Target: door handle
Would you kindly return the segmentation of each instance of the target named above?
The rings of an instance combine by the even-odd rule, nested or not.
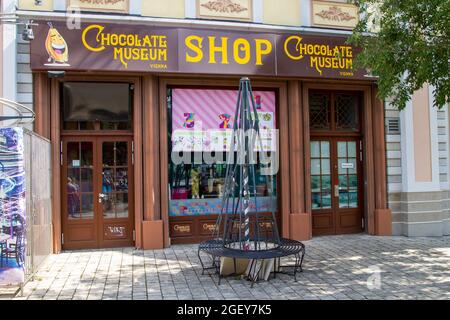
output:
[[[102,202],[106,197],[106,195],[102,193],[100,193],[99,196],[99,201],[98,199],[99,203],[103,203]]]
[[[339,197],[339,185],[335,185],[334,188],[334,195],[335,197]]]

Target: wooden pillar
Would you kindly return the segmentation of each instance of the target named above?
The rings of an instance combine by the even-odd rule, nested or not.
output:
[[[134,105],[133,120],[134,134],[133,138],[134,144],[134,185],[135,183],[134,194],[135,228],[135,248],[143,248],[142,230],[143,210],[143,179],[142,174],[143,166],[142,145],[143,147],[142,134],[143,130],[142,117],[142,104],[141,81],[137,79],[134,82]]]
[[[312,234],[311,219],[311,213],[306,211],[305,173],[305,154],[304,150],[305,142],[303,139],[303,127],[304,129],[303,116],[302,90],[300,81],[288,81],[288,96],[289,132],[289,145],[290,175],[291,179],[290,184],[290,238],[297,240],[306,240],[310,239]]]
[[[279,202],[280,206],[279,212],[281,213],[281,235],[286,238],[290,238],[290,179],[289,156],[289,124],[287,88],[285,84],[279,87],[279,130],[279,159],[278,157],[279,165],[280,187],[278,190],[278,197],[281,198]]]
[[[375,198],[374,227],[373,234],[378,235],[383,235],[387,236],[392,234],[392,212],[387,206],[387,180],[386,157],[385,124],[385,119],[384,114],[385,110],[383,102],[377,98],[377,90],[376,86],[372,86],[372,110],[373,130],[374,166],[376,169],[374,194]]]
[[[164,79],[159,82],[159,123],[158,128],[160,129],[159,133],[160,141],[159,139],[160,161],[159,165],[160,175],[160,209],[163,231],[163,240],[164,238],[163,247],[170,247],[169,228],[169,211],[168,204],[169,200],[168,187],[169,182],[168,179],[168,167],[169,161],[167,149],[168,147],[168,143],[172,143],[168,141],[167,106],[167,101],[166,97],[167,93],[167,83]]]
[[[366,201],[367,223],[367,230],[370,235],[375,235],[375,230],[374,220],[375,214],[375,170],[377,169],[374,164],[373,134],[374,134],[372,111],[373,107],[372,102],[372,90],[369,88],[364,91],[364,134],[365,156],[364,163],[365,185]]]
[[[143,123],[143,178],[144,200],[144,208],[143,231],[142,236],[144,249],[160,249],[164,247],[164,224],[161,218],[160,173],[160,140],[159,91],[158,79],[153,76],[145,76],[143,79],[143,115],[142,119]]]
[[[305,208],[305,212],[311,216],[312,212],[311,196],[311,172],[310,149],[310,137],[309,114],[309,97],[308,92],[309,88],[304,84],[302,86],[302,112],[303,120],[302,118],[303,128],[303,137],[304,165],[304,180]],[[312,226],[311,228],[311,232],[310,239],[312,236]]]
[[[51,111],[50,102],[50,81],[46,73],[35,73],[33,75],[34,111],[36,115],[34,126],[34,131],[40,135],[48,139],[52,138],[51,137],[50,122],[50,115]]]
[[[61,238],[62,231],[61,220],[61,175],[61,162],[60,127],[60,115],[59,92],[59,82],[54,79],[51,82],[51,93],[50,97],[51,101],[50,106],[50,114],[51,118],[50,125],[50,136],[52,148],[52,163],[53,169],[52,176],[53,174],[52,193],[52,213],[53,235],[53,249],[54,253],[59,253],[62,247]]]

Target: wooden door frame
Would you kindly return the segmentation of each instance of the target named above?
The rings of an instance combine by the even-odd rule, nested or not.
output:
[[[375,197],[376,193],[375,186],[375,178],[374,173],[375,169],[374,156],[374,139],[377,141],[384,141],[384,135],[381,139],[378,131],[376,138],[373,134],[373,119],[372,115],[373,109],[373,104],[377,101],[371,85],[336,83],[338,82],[327,82],[325,81],[320,83],[304,82],[302,87],[303,109],[303,138],[305,159],[305,194],[306,210],[308,214],[312,215],[311,200],[311,180],[310,157],[310,141],[309,112],[309,90],[320,89],[318,90],[355,91],[360,91],[363,95],[362,118],[363,126],[361,131],[364,150],[363,168],[364,196],[364,202],[365,208],[364,212],[365,224],[365,229],[370,234],[375,234]],[[386,179],[381,179],[381,183],[385,183]],[[382,185],[377,187],[383,191]],[[384,186],[385,191],[387,186]]]
[[[61,236],[62,232],[62,223],[61,192],[55,190],[60,190],[61,182],[61,169],[60,162],[61,140],[60,101],[60,84],[67,81],[102,82],[127,82],[134,85],[133,114],[133,139],[135,147],[134,150],[134,207],[135,247],[139,248],[142,247],[142,222],[143,218],[142,163],[142,99],[141,90],[142,90],[140,77],[135,76],[82,74],[84,75],[68,75],[63,78],[50,80],[50,110],[44,110],[39,122],[44,122],[46,118],[50,120],[50,135],[52,146],[53,178],[52,184],[53,194],[52,202],[53,210],[52,216],[53,224],[53,249],[54,253],[59,253],[62,248]],[[45,82],[46,73],[35,77]]]
[[[223,79],[215,77],[204,77],[200,79],[189,77],[161,77],[159,81],[159,86],[160,142],[160,211],[160,216],[163,221],[164,247],[170,246],[169,229],[169,215],[168,211],[169,197],[167,188],[168,182],[168,158],[167,145],[168,141],[167,132],[167,106],[166,95],[168,86],[195,86],[207,88],[208,87],[238,87],[239,82],[239,78],[231,78]],[[252,88],[261,88],[278,90],[279,103],[277,112],[279,128],[280,154],[279,159],[279,165],[280,187],[278,190],[278,198],[281,223],[280,234],[284,237],[289,238],[290,191],[289,168],[289,125],[287,87],[287,82],[282,80],[276,81],[268,81],[256,79],[252,83]]]

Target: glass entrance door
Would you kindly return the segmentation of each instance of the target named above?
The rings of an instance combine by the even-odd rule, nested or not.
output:
[[[130,195],[132,195],[133,177],[131,168],[132,160],[131,140],[115,139],[106,138],[108,139],[99,139],[98,146],[99,156],[101,160],[101,189],[98,197],[101,223],[100,229],[101,233],[101,246],[104,247],[132,245],[133,239],[133,225],[132,221],[133,209]]]
[[[362,231],[364,227],[363,222],[363,200],[362,196],[363,192],[362,177],[362,144],[359,138],[346,137],[328,138],[325,137],[312,140],[310,145],[311,149],[311,199],[312,209],[313,231],[314,235],[320,235],[354,233]]]
[[[62,143],[62,199],[63,245],[65,249],[101,248],[106,247],[129,246],[133,245],[133,187],[131,138],[83,137],[65,137]]]

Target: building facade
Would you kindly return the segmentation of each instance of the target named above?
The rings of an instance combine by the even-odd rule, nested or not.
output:
[[[353,59],[358,50],[346,44],[345,40],[358,20],[357,10],[343,1],[286,0],[245,0],[223,1],[181,0],[159,1],[125,0],[114,2],[20,0],[16,4],[19,18],[34,20],[35,40],[24,42],[19,27],[15,47],[17,57],[13,72],[17,85],[17,101],[33,106],[37,117],[34,130],[53,142],[53,225],[55,250],[120,246],[134,246],[145,249],[166,247],[172,244],[196,242],[210,235],[218,213],[223,189],[224,165],[219,161],[212,164],[205,159],[205,151],[214,156],[227,150],[227,130],[232,122],[238,82],[242,75],[251,78],[260,115],[266,129],[278,129],[279,147],[273,148],[273,136],[267,139],[266,151],[277,155],[279,167],[275,189],[278,221],[283,237],[304,240],[314,236],[365,232],[372,235],[428,236],[450,234],[448,162],[448,110],[436,111],[432,106],[432,87],[417,91],[407,110],[400,112],[377,99],[376,79],[363,70],[352,69]],[[262,174],[258,174],[258,199],[262,211],[270,205]]]

